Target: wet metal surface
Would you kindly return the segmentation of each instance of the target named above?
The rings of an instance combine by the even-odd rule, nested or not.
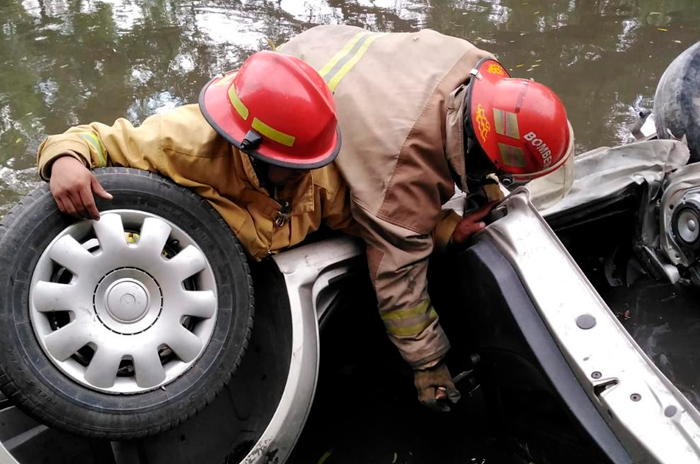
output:
[[[405,32],[427,27],[471,40],[475,45],[495,53],[515,77],[531,77],[552,87],[564,101],[576,134],[577,152],[632,140],[627,128],[633,121],[633,104],[650,108],[656,84],[667,64],[700,37],[700,3],[696,0],[172,0],[3,0],[0,4],[0,217],[39,183],[34,165],[36,148],[46,135],[60,132],[80,122],[100,121],[108,123],[123,115],[136,124],[149,115],[185,103],[196,102],[199,90],[213,74],[238,66],[251,52],[269,48],[268,41],[278,44],[313,25],[344,23],[362,26],[370,30]],[[697,295],[674,293],[672,288],[649,286],[634,294],[610,295],[615,309],[630,307],[621,311],[626,326],[650,356],[696,405],[700,404],[697,392],[698,357],[677,333],[696,339],[700,329],[700,312],[696,312]],[[405,390],[392,391],[388,405],[385,391],[375,392],[364,384],[354,386],[371,397],[361,399],[366,408],[341,421],[340,430],[353,430],[381,405],[390,410],[361,438],[365,443],[386,436],[386,429],[394,430],[391,440],[383,440],[382,462],[436,462],[432,445],[442,436],[441,429],[411,435],[408,426],[426,423],[418,410],[406,412],[402,400],[414,406],[410,376],[398,375]],[[316,442],[320,448],[338,432],[322,418],[316,430],[325,431]],[[441,462],[483,462],[490,455],[485,451],[482,456],[439,456]],[[347,459],[362,451],[353,438],[342,441]],[[302,456],[321,458],[323,449],[310,445],[302,449]],[[635,310],[650,301],[661,301],[654,313]],[[331,397],[328,404],[354,396],[351,388],[344,397]],[[430,437],[409,443],[406,436]],[[396,418],[405,428],[392,428]],[[671,360],[669,353],[687,353]],[[337,449],[334,455],[336,462],[342,453]]]

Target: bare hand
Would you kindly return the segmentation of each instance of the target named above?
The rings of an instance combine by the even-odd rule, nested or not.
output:
[[[63,156],[55,160],[51,168],[50,189],[60,211],[74,216],[99,220],[100,216],[94,199],[93,194],[110,201],[113,196],[104,190],[92,172],[79,161],[71,156]]]
[[[498,202],[499,201],[492,201],[479,209],[466,215],[458,224],[453,233],[451,239],[452,244],[459,246],[464,245],[471,236],[476,233],[485,228],[486,224],[481,220],[486,217]]]

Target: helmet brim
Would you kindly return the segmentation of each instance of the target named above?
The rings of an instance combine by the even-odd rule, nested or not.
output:
[[[237,148],[263,162],[286,168],[307,170],[319,168],[330,164],[337,156],[341,147],[341,137],[339,127],[336,127],[335,135],[326,150],[317,156],[301,160],[275,149],[273,145],[264,142],[255,149],[242,149],[241,144],[248,131],[239,125],[238,119],[233,113],[229,100],[228,91],[236,72],[234,71],[227,74],[213,78],[202,89],[199,96],[199,107],[204,117],[216,132]]]

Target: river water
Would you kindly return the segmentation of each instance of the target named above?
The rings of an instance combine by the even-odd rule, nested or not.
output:
[[[237,67],[249,54],[283,42],[315,24],[353,24],[375,31],[412,31],[427,27],[468,39],[481,48],[494,52],[515,77],[530,77],[555,89],[566,106],[576,134],[577,154],[602,145],[622,144],[632,139],[628,129],[636,106],[650,108],[658,79],[671,60],[700,37],[700,2],[694,0],[151,0],[0,0],[0,219],[24,195],[40,184],[35,169],[35,150],[44,137],[81,122],[100,121],[108,123],[123,115],[136,124],[151,114],[197,100],[198,91],[214,74]],[[380,462],[392,462],[392,448],[388,445]],[[324,443],[307,455],[319,457]],[[467,457],[463,462],[480,462]],[[429,456],[423,462],[435,461]]]
[[[576,133],[577,153],[602,145],[628,142],[634,104],[650,107],[659,76],[674,57],[700,37],[700,2],[693,0],[242,0],[4,0],[0,1],[0,218],[25,194],[39,184],[34,167],[35,148],[47,134],[62,132],[74,123],[98,120],[106,123],[124,115],[135,123],[155,112],[195,100],[202,85],[214,74],[237,66],[252,52],[270,47],[268,41],[278,44],[313,25],[341,23],[357,25],[376,31],[410,31],[427,28],[462,37],[496,54],[515,76],[531,77],[552,87],[564,101]]]

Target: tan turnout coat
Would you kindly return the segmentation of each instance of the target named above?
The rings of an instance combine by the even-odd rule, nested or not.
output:
[[[465,185],[462,114],[464,101],[464,86],[477,62],[490,55],[464,40],[443,35],[431,30],[409,33],[376,34],[352,26],[318,26],[301,34],[282,46],[280,52],[303,59],[318,70],[334,92],[343,140],[341,151],[336,162],[350,188],[353,214],[361,226],[361,233],[367,244],[368,263],[378,299],[380,313],[390,337],[409,364],[417,368],[432,366],[448,352],[449,344],[427,293],[427,260],[437,242],[447,242],[459,217],[446,217],[441,207],[454,193],[453,170]]]
[[[216,133],[203,117],[197,105],[186,105],[163,114],[149,117],[137,128],[125,119],[119,119],[111,126],[99,123],[77,126],[60,135],[48,137],[38,148],[38,162],[40,174],[45,180],[49,179],[51,163],[60,155],[70,153],[90,167],[119,166],[130,167],[159,173],[170,178],[180,185],[190,188],[210,202],[232,229],[248,253],[254,258],[259,259],[299,243],[323,223],[332,228],[351,232],[354,223],[351,216],[346,186],[334,163],[312,171],[292,187],[281,190],[269,191],[261,186],[249,157]],[[283,199],[290,203],[291,213],[289,220],[277,222]]]

